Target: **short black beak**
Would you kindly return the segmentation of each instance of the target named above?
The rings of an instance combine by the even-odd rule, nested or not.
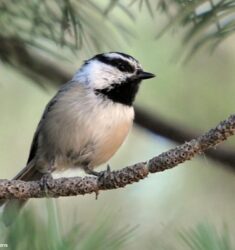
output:
[[[142,80],[147,79],[149,79],[155,77],[155,75],[151,73],[142,71],[140,71],[137,75],[138,78]]]

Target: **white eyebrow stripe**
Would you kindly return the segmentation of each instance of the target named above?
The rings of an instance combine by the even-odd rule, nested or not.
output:
[[[128,58],[118,53],[112,52],[112,53],[110,52],[108,53],[103,54],[105,55],[105,57],[116,59],[114,58],[118,58],[128,62],[136,68],[139,69],[137,68],[142,68],[142,66],[133,58],[131,56]]]
[[[129,59],[125,57],[122,56],[122,55],[115,53],[106,53],[105,56],[111,58],[119,58],[124,60],[128,60],[129,62]]]

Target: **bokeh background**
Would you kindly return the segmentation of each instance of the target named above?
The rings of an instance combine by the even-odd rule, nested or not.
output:
[[[1,1],[0,6],[0,59],[0,112],[1,116],[0,129],[0,155],[1,179],[13,177],[25,164],[34,132],[45,105],[55,93],[62,82],[49,67],[47,72],[43,65],[51,65],[59,69],[61,73],[70,76],[77,70],[84,60],[99,52],[110,51],[120,51],[130,54],[139,60],[146,70],[155,73],[157,77],[142,84],[135,104],[145,112],[182,131],[190,131],[194,134],[203,133],[234,112],[235,74],[235,36],[226,37],[212,52],[210,45],[204,44],[199,50],[195,45],[207,32],[206,28],[218,33],[214,27],[206,27],[198,34],[188,40],[184,37],[198,27],[189,20],[182,25],[176,17],[186,15],[187,5],[179,7],[178,2],[132,1],[25,1],[21,1]],[[31,199],[18,219],[19,223],[9,228],[1,227],[0,243],[7,243],[9,249],[183,249],[235,249],[235,164],[224,164],[204,154],[173,169],[152,175],[140,182],[121,189],[101,192],[97,201],[94,195],[90,195],[52,200],[40,199]],[[146,128],[135,125],[127,140],[109,163],[114,170],[148,159],[177,145],[170,135],[155,134]],[[24,64],[27,54],[22,50],[18,56],[10,38],[14,38],[13,44],[22,44],[38,63],[33,70],[34,61]],[[235,140],[232,138],[214,150],[222,149],[235,154]],[[82,171],[76,170],[54,175],[58,176],[68,176],[83,175]],[[58,19],[46,14],[43,4],[47,4]],[[51,26],[52,31],[45,35],[47,29],[42,25],[45,18]],[[66,9],[66,2],[72,9],[60,13],[60,7]],[[160,5],[168,6],[171,14],[164,9],[155,8]],[[63,18],[59,19],[65,13],[68,17],[62,26]],[[100,11],[96,11],[92,4],[97,5]],[[210,23],[219,22],[214,17]],[[206,13],[212,11],[204,6]],[[165,34],[157,37],[163,29]],[[76,44],[76,35],[79,37]],[[206,0],[199,3],[205,4]]]

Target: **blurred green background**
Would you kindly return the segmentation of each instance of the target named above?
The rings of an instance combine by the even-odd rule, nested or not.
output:
[[[109,241],[118,241],[113,235],[109,237],[103,246],[100,242],[109,232],[117,236],[124,231],[127,237],[117,249],[235,249],[235,198],[235,166],[231,168],[210,159],[204,154],[171,170],[152,175],[139,183],[133,184],[121,189],[101,192],[97,201],[94,195],[58,199],[46,206],[46,199],[31,199],[25,208],[25,212],[19,219],[21,223],[9,229],[2,227],[1,243],[8,243],[10,249],[116,249],[112,246],[104,245]],[[59,56],[63,56],[66,60],[59,59],[50,52],[32,47],[46,61],[55,64],[68,73],[73,74],[83,61],[96,53],[106,51],[121,51],[131,55],[138,59],[146,70],[155,73],[157,77],[143,84],[136,100],[136,104],[154,115],[158,115],[173,125],[182,126],[181,129],[187,128],[198,133],[203,133],[234,112],[235,74],[235,38],[231,37],[222,42],[211,56],[205,48],[200,50],[186,63],[181,63],[181,56],[189,48],[181,44],[185,30],[179,29],[173,33],[168,31],[159,39],[155,38],[167,22],[166,16],[155,9],[155,1],[151,2],[154,14],[151,16],[146,4],[139,10],[137,3],[128,7],[125,1],[121,1],[135,19],[134,21],[119,8],[115,7],[95,24],[101,35],[97,37],[102,46],[89,49],[85,40],[81,48],[72,53],[69,48],[41,38],[36,38],[38,43],[42,43]],[[0,156],[1,178],[12,178],[25,164],[34,132],[45,105],[55,93],[58,87],[54,87],[41,78],[45,87],[42,87],[30,77],[24,74],[16,67],[1,61],[0,93]],[[150,158],[177,145],[168,139],[135,126],[125,143],[109,163],[112,169],[118,169]],[[209,245],[198,246],[194,248],[183,238],[191,239],[195,229],[196,240],[200,241],[199,233],[206,237],[207,244],[212,236],[212,242],[226,234],[227,241],[231,241],[231,247],[218,248],[219,243],[213,248]],[[59,241],[71,231],[75,230],[75,225],[79,225],[77,240],[83,244],[75,243],[70,247],[61,243],[60,247],[51,245],[43,245],[50,238]],[[112,17],[120,20],[129,33],[135,35],[128,40],[112,26],[110,30],[104,28]],[[77,170],[58,174],[54,176],[68,176],[83,175],[82,171]],[[234,150],[235,140],[232,138],[224,145]],[[108,6],[110,1],[100,1],[99,5],[103,10]],[[102,45],[102,39],[111,38],[110,46]],[[24,232],[32,236],[23,240],[19,236]],[[58,230],[57,235],[54,239],[50,232]],[[104,232],[98,226],[108,225]],[[32,230],[33,225],[42,229]],[[112,38],[112,32],[116,32],[116,38]],[[48,216],[56,217],[48,222]],[[13,247],[13,238],[18,239]],[[91,243],[83,243],[84,239]],[[0,36],[5,34],[2,29]]]

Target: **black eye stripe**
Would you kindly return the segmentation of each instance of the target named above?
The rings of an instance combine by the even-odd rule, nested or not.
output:
[[[134,72],[134,69],[130,63],[121,59],[112,59],[111,61],[112,65],[116,67],[121,71],[126,72],[130,72],[130,73]]]
[[[127,61],[120,58],[113,58],[107,57],[102,54],[101,55],[97,55],[96,58],[97,59],[101,62],[102,62],[109,65],[113,66],[119,69],[120,71],[125,72],[133,73],[135,70],[133,66]]]

